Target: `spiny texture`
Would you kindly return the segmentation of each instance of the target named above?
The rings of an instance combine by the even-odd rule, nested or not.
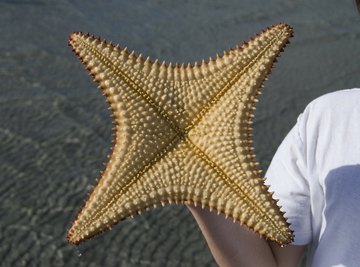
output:
[[[101,88],[111,108],[116,127],[115,143],[105,171],[74,222],[68,234],[69,242],[76,244],[108,229],[121,220],[157,205],[175,202],[198,203],[229,216],[264,236],[281,244],[289,243],[293,236],[288,224],[260,175],[252,146],[252,123],[254,103],[261,87],[275,60],[292,35],[292,28],[285,24],[279,24],[264,31],[254,39],[243,45],[199,65],[180,66],[143,60],[141,56],[136,57],[134,53],[82,33],[75,33],[70,36],[69,43]]]

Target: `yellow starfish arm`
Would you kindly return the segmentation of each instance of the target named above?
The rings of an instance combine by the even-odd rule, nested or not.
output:
[[[280,24],[268,29],[246,44],[200,66],[176,67],[151,62],[110,44],[105,43],[91,36],[75,32],[70,38],[69,43],[102,88],[113,113],[116,125],[116,141],[107,167],[99,183],[95,188],[69,231],[69,242],[77,243],[108,229],[114,224],[132,215],[154,206],[175,201],[201,203],[217,210],[248,226],[268,238],[282,244],[289,243],[292,238],[292,233],[282,213],[265,186],[252,153],[251,119],[255,101],[260,89],[276,58],[292,34],[292,30],[287,24]]]

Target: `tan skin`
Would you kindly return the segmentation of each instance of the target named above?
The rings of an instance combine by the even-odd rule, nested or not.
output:
[[[205,238],[213,256],[219,266],[224,267],[242,267],[288,267],[297,266],[305,250],[306,246],[298,246],[290,245],[282,247],[273,242],[269,242],[264,239],[261,239],[259,235],[254,233],[245,226],[241,226],[238,222],[234,223],[231,219],[226,219],[223,214],[218,215],[215,211],[210,212],[208,208],[203,209],[199,206],[187,205],[197,222]]]

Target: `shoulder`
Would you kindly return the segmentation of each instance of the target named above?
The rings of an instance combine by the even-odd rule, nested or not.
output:
[[[349,106],[349,104],[355,103],[359,106],[360,96],[360,88],[355,88],[351,89],[346,89],[340,90],[325,94],[311,101],[306,108],[307,109],[317,110],[328,109],[328,108],[333,109],[338,107],[342,105],[342,104],[346,104],[346,106]]]
[[[302,144],[305,142],[307,138],[312,138],[319,135],[319,131],[327,131],[333,125],[338,125],[339,121],[350,120],[350,114],[354,114],[354,110],[359,110],[358,115],[360,114],[360,88],[354,88],[352,89],[344,89],[325,94],[311,101],[306,107],[303,112],[299,115],[294,130]]]
[[[300,115],[298,119],[303,120],[304,124],[307,121],[316,121],[321,120],[331,115],[332,119],[347,113],[356,108],[360,108],[360,88],[354,88],[352,89],[346,89],[340,90],[325,94],[311,101]]]

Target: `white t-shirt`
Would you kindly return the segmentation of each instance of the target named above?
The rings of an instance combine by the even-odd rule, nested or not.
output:
[[[286,217],[290,223],[295,235],[294,245],[310,244],[308,256],[308,266],[320,267],[337,266],[360,266],[360,89],[351,89],[338,91],[321,96],[310,103],[298,118],[297,122],[280,145],[265,176],[270,187],[270,191],[275,191],[274,198],[278,198]]]

